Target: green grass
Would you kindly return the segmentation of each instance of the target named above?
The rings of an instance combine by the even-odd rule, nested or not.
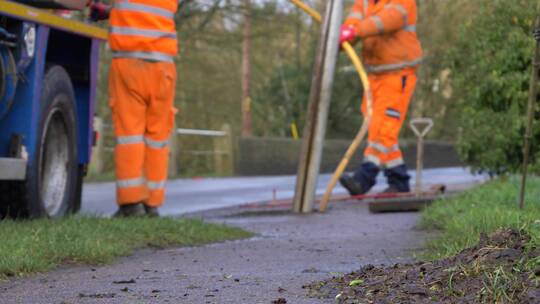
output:
[[[466,248],[475,246],[478,242],[481,233],[489,234],[501,228],[512,228],[532,237],[527,246],[530,251],[540,247],[540,178],[536,177],[530,179],[527,186],[527,194],[526,207],[523,211],[518,208],[517,196],[519,191],[520,180],[516,177],[491,182],[469,191],[453,199],[437,202],[423,212],[420,226],[427,229],[439,231],[434,238],[428,241],[425,251],[420,254],[420,259],[435,260],[455,255]],[[462,270],[461,275],[480,277],[484,285],[477,295],[479,299],[484,299],[486,303],[517,303],[517,292],[526,292],[527,286],[520,274],[524,274],[539,284],[538,277],[534,275],[540,268],[540,256],[524,255],[515,265],[499,265],[489,266],[476,263],[470,266],[458,265]]]
[[[480,233],[491,233],[500,228],[513,228],[528,234],[532,237],[530,247],[538,247],[540,243],[540,178],[532,178],[528,181],[526,207],[523,211],[519,209],[517,203],[517,196],[519,189],[519,178],[510,178],[510,179],[494,181],[467,192],[454,199],[438,202],[434,204],[423,212],[420,226],[429,229],[439,230],[441,233],[427,243],[427,248],[422,257],[429,259],[437,259],[453,255],[468,247],[476,245],[479,239]],[[540,258],[532,262],[540,266]]]
[[[60,220],[15,221],[7,220],[0,222],[0,279],[13,276],[20,276],[47,271],[63,264],[82,264],[97,265],[109,263],[118,257],[131,254],[135,249],[147,247],[192,246],[227,240],[232,240],[250,237],[251,233],[238,228],[221,225],[205,223],[199,220],[167,218],[141,218],[111,219],[91,217],[77,217]]]

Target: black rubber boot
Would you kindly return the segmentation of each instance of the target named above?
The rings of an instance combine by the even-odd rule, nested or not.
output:
[[[118,210],[113,216],[113,217],[117,218],[128,217],[132,217],[143,216],[145,213],[140,203],[135,203],[137,204],[132,204],[124,205],[120,206]]]
[[[410,185],[409,183],[410,177],[407,171],[407,168],[405,164],[392,168],[384,170],[385,177],[386,176],[389,187],[387,190],[393,192],[385,192],[388,193],[401,193],[410,192]]]
[[[385,194],[400,193],[402,192],[398,190],[398,188],[393,185],[389,185],[386,189],[381,192],[383,194]]]
[[[349,194],[353,196],[358,195],[365,194],[367,191],[364,190],[361,183],[356,180],[355,179],[355,178],[346,174],[345,174],[341,176],[339,180],[341,185],[348,190]]]
[[[343,186],[348,189],[351,195],[361,195],[366,193],[374,186],[376,182],[376,178],[380,171],[380,168],[372,162],[365,162],[359,166],[352,177],[345,175],[343,175],[340,181]]]
[[[160,215],[157,207],[152,207],[144,205],[144,209],[146,214],[146,216],[151,217],[159,217]]]

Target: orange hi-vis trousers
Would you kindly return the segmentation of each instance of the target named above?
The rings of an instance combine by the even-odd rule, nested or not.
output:
[[[368,144],[364,154],[364,162],[370,162],[381,168],[390,169],[397,167],[404,164],[402,153],[399,147],[398,141],[398,137],[405,120],[410,101],[414,92],[417,78],[414,69],[408,69],[391,73],[379,74],[369,74],[369,80],[373,95],[373,117],[370,125],[368,137]],[[364,97],[362,109],[365,115],[366,107],[366,101]]]
[[[142,202],[149,207],[160,207],[163,203],[165,195],[165,184],[167,177],[169,150],[169,140],[174,123],[174,118],[176,111],[173,105],[176,82],[176,68],[174,63],[168,62],[154,62],[131,58],[113,59],[109,77],[110,104],[116,138],[115,159],[117,186],[117,204],[124,205]]]

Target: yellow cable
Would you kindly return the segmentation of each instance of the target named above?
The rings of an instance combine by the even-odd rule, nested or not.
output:
[[[373,101],[371,89],[369,83],[367,74],[363,65],[358,55],[350,43],[346,42],[341,45],[351,60],[360,78],[363,87],[367,102],[367,112],[361,128],[337,168],[332,178],[328,184],[326,191],[321,201],[319,208],[319,212],[325,212],[333,190],[339,178],[345,170],[348,164],[350,159],[354,154],[367,134],[373,113]],[[289,0],[294,4],[308,14],[315,20],[320,23],[322,20],[321,16],[318,12],[299,0]]]
[[[291,2],[304,11],[308,14],[315,20],[320,23],[322,20],[321,16],[318,12],[307,5],[303,2],[299,0],[290,0]]]

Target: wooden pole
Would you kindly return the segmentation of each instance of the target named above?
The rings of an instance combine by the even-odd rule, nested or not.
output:
[[[324,212],[331,197],[333,190],[339,178],[346,168],[351,158],[358,148],[368,131],[373,112],[372,106],[373,102],[371,89],[369,83],[367,74],[360,59],[351,44],[346,42],[341,45],[353,63],[357,71],[361,81],[367,101],[367,112],[364,118],[364,121],[360,130],[338,166],[333,176],[327,186],[326,191],[321,201],[319,211]],[[308,6],[300,0],[289,0],[299,8],[307,13],[316,21],[320,23],[322,19],[319,13]],[[299,170],[298,180],[302,177],[300,175],[301,170]],[[309,130],[307,126],[305,130]],[[297,188],[299,183],[297,181]]]
[[[230,176],[234,175],[234,146],[235,148],[233,133],[230,124],[224,124],[221,130],[227,134],[223,139],[223,148],[225,152],[224,156],[224,160],[225,174]]]
[[[519,197],[519,205],[520,209],[524,209],[525,202],[526,186],[530,153],[530,144],[533,133],[533,126],[535,110],[535,106],[537,98],[538,81],[538,77],[540,61],[540,42],[537,42],[533,59],[532,72],[529,93],[527,112],[527,119],[526,132],[524,138],[523,158],[521,187]],[[538,1],[538,13],[535,24],[535,29],[540,29],[540,1]]]
[[[331,197],[333,190],[337,183],[340,176],[341,176],[363,140],[367,135],[373,114],[373,98],[367,74],[362,63],[353,48],[349,43],[345,42],[342,46],[352,61],[359,75],[366,96],[367,104],[367,112],[361,127],[355,138],[346,152],[345,156],[341,160],[330,181],[327,185],[326,191],[321,201],[319,208],[319,212],[325,212],[326,209]]]
[[[226,135],[213,138],[214,160],[215,172],[222,176],[228,176],[233,175],[233,147],[231,130],[230,125],[224,124],[221,129]]]
[[[243,44],[242,67],[242,130],[241,132],[242,136],[252,136],[252,123],[251,98],[250,94],[251,88],[251,20],[251,0],[243,0],[244,8],[244,21]]]
[[[343,4],[343,0],[331,0],[327,2],[325,18],[321,30],[321,38],[319,44],[312,81],[311,91],[306,124],[303,134],[303,141],[302,145],[294,199],[294,212],[301,213],[305,213],[312,212],[317,182],[319,173],[329,107],[331,98],[334,75],[339,47],[338,39],[339,30],[342,20]]]
[[[177,133],[176,120],[173,125],[173,129],[169,140],[169,155],[168,170],[168,174],[169,178],[174,178],[178,176],[178,135]]]
[[[414,133],[417,137],[417,146],[416,169],[416,181],[415,192],[418,197],[422,193],[422,182],[424,151],[424,140],[426,136],[433,127],[434,123],[431,118],[418,118],[410,120],[410,126]]]

